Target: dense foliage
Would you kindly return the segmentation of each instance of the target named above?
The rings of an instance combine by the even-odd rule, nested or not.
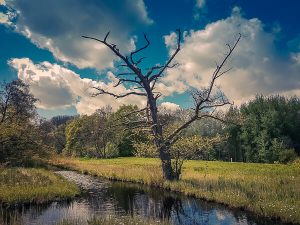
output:
[[[116,112],[112,112],[111,107],[106,107],[98,110],[90,116],[85,115],[74,119],[69,122],[65,128],[65,147],[63,151],[66,155],[103,158],[108,158],[120,156],[132,156],[134,152],[134,142],[145,139],[142,134],[138,133],[135,129],[132,128],[132,124],[128,122],[128,118],[124,116],[138,109],[136,106],[128,105],[119,108]],[[131,121],[135,120],[136,115],[130,118]]]
[[[153,137],[150,130],[135,124],[144,119],[137,106],[129,105],[123,105],[115,113],[110,106],[99,109],[91,115],[73,116],[56,116],[49,120],[38,118],[36,111],[35,104],[38,100],[30,93],[28,86],[18,79],[9,83],[2,84],[0,91],[0,163],[22,165],[30,163],[35,156],[43,156],[47,153],[54,152],[71,156],[105,158],[110,158],[119,156],[158,157],[158,152],[154,145]],[[250,162],[272,163],[277,162],[286,163],[295,159],[300,152],[300,98],[287,98],[280,96],[265,97],[258,96],[253,100],[240,106],[230,108],[224,115],[227,123],[208,118],[197,121],[187,128],[180,138],[170,147],[174,170],[180,172],[183,160],[188,159],[216,160]],[[160,108],[160,123],[164,124],[166,136],[187,120],[192,115],[189,110],[180,110],[172,111]]]
[[[20,80],[15,80],[9,83],[2,83],[0,91],[0,163],[13,164],[29,164],[34,156],[40,153],[41,141],[40,134],[34,120],[36,116],[35,105],[37,100],[29,91],[29,87]]]
[[[300,154],[300,100],[296,97],[288,99],[281,96],[263,97],[265,96],[258,96],[252,101],[243,105],[239,108],[231,108],[227,115],[234,123],[226,127],[226,131],[229,136],[226,147],[228,155],[236,161],[257,162],[263,162],[272,163],[277,161],[285,163],[295,158],[297,153]]]

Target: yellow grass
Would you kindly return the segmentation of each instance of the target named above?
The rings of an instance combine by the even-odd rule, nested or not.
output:
[[[36,203],[40,203],[49,201],[59,199],[71,198],[80,193],[77,186],[50,171],[42,169],[26,168],[0,168],[0,204],[7,204],[9,205],[23,203],[28,203],[32,202]]]
[[[262,216],[278,218],[286,222],[300,223],[300,168],[299,164],[289,165],[271,164],[238,163],[220,162],[198,161],[189,160],[184,163],[182,178],[179,182],[165,182],[162,178],[159,159],[133,158],[99,159],[53,158],[50,163],[57,165],[76,170],[81,172],[112,179],[142,183],[149,185],[157,186],[200,198],[226,204],[232,207],[241,207]]]

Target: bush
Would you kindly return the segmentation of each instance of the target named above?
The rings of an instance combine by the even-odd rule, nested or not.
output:
[[[153,144],[149,143],[137,142],[138,143],[134,143],[134,155],[138,157],[146,157],[151,158],[158,157],[157,149],[156,148]]]
[[[292,161],[296,159],[297,157],[297,155],[294,149],[292,148],[288,149],[286,149],[280,152],[278,157],[278,161],[281,163],[287,163]]]
[[[297,155],[294,148],[292,148],[281,138],[274,138],[271,143],[270,152],[272,157],[269,157],[269,161],[272,162],[279,161],[277,162],[283,163],[287,163],[293,161],[295,158],[296,160]]]
[[[110,142],[109,141],[105,147],[106,154],[106,158],[112,158],[117,157],[119,156],[119,152],[118,147],[116,144]]]

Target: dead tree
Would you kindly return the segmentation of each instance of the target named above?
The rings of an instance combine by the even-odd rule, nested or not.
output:
[[[147,69],[144,72],[139,66],[139,65],[145,57],[135,59],[136,55],[149,47],[150,43],[146,35],[144,33],[145,45],[132,52],[128,55],[125,55],[120,52],[116,45],[108,42],[109,31],[103,40],[87,36],[81,36],[84,38],[91,39],[101,43],[108,47],[120,60],[123,63],[118,66],[126,69],[117,75],[118,81],[115,86],[116,87],[124,83],[134,85],[134,90],[123,94],[117,94],[110,90],[105,90],[98,87],[94,87],[97,91],[96,95],[109,95],[118,98],[123,98],[131,95],[144,96],[147,100],[147,107],[139,111],[145,111],[145,120],[136,121],[137,124],[144,124],[150,129],[161,160],[163,175],[166,180],[174,180],[176,177],[172,168],[170,151],[170,147],[176,142],[183,130],[195,121],[207,117],[215,118],[220,120],[216,113],[216,108],[226,105],[231,104],[221,91],[215,91],[216,87],[215,84],[216,80],[230,70],[226,70],[222,69],[237,45],[241,37],[240,34],[232,46],[227,43],[228,51],[224,58],[216,67],[212,75],[212,78],[207,88],[200,90],[196,90],[192,91],[192,98],[193,96],[195,106],[193,116],[187,121],[186,121],[171,134],[167,136],[164,135],[163,125],[160,123],[157,105],[157,100],[161,95],[161,93],[156,92],[155,89],[156,82],[163,76],[166,69],[175,67],[177,64],[172,62],[175,57],[181,48],[181,33],[180,29],[177,29],[177,46],[175,50],[170,56],[164,65],[156,65]]]

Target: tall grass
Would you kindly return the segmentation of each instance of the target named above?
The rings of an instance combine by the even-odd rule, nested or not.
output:
[[[16,204],[25,203],[32,203],[30,202],[40,203],[47,202],[52,200],[59,199],[71,198],[78,194],[79,190],[77,186],[50,171],[44,169],[26,168],[0,168],[0,204],[12,205]]]
[[[279,218],[286,222],[300,223],[300,169],[299,164],[288,165],[274,164],[236,163],[220,162],[198,161],[186,161],[184,164],[182,177],[179,182],[167,182],[163,180],[159,159],[139,158],[96,159],[84,159],[56,158],[51,160],[52,164],[76,170],[81,172],[116,180],[136,182],[156,186],[183,193],[187,195],[226,204],[232,207],[239,207],[254,212],[258,215],[275,218]]]

